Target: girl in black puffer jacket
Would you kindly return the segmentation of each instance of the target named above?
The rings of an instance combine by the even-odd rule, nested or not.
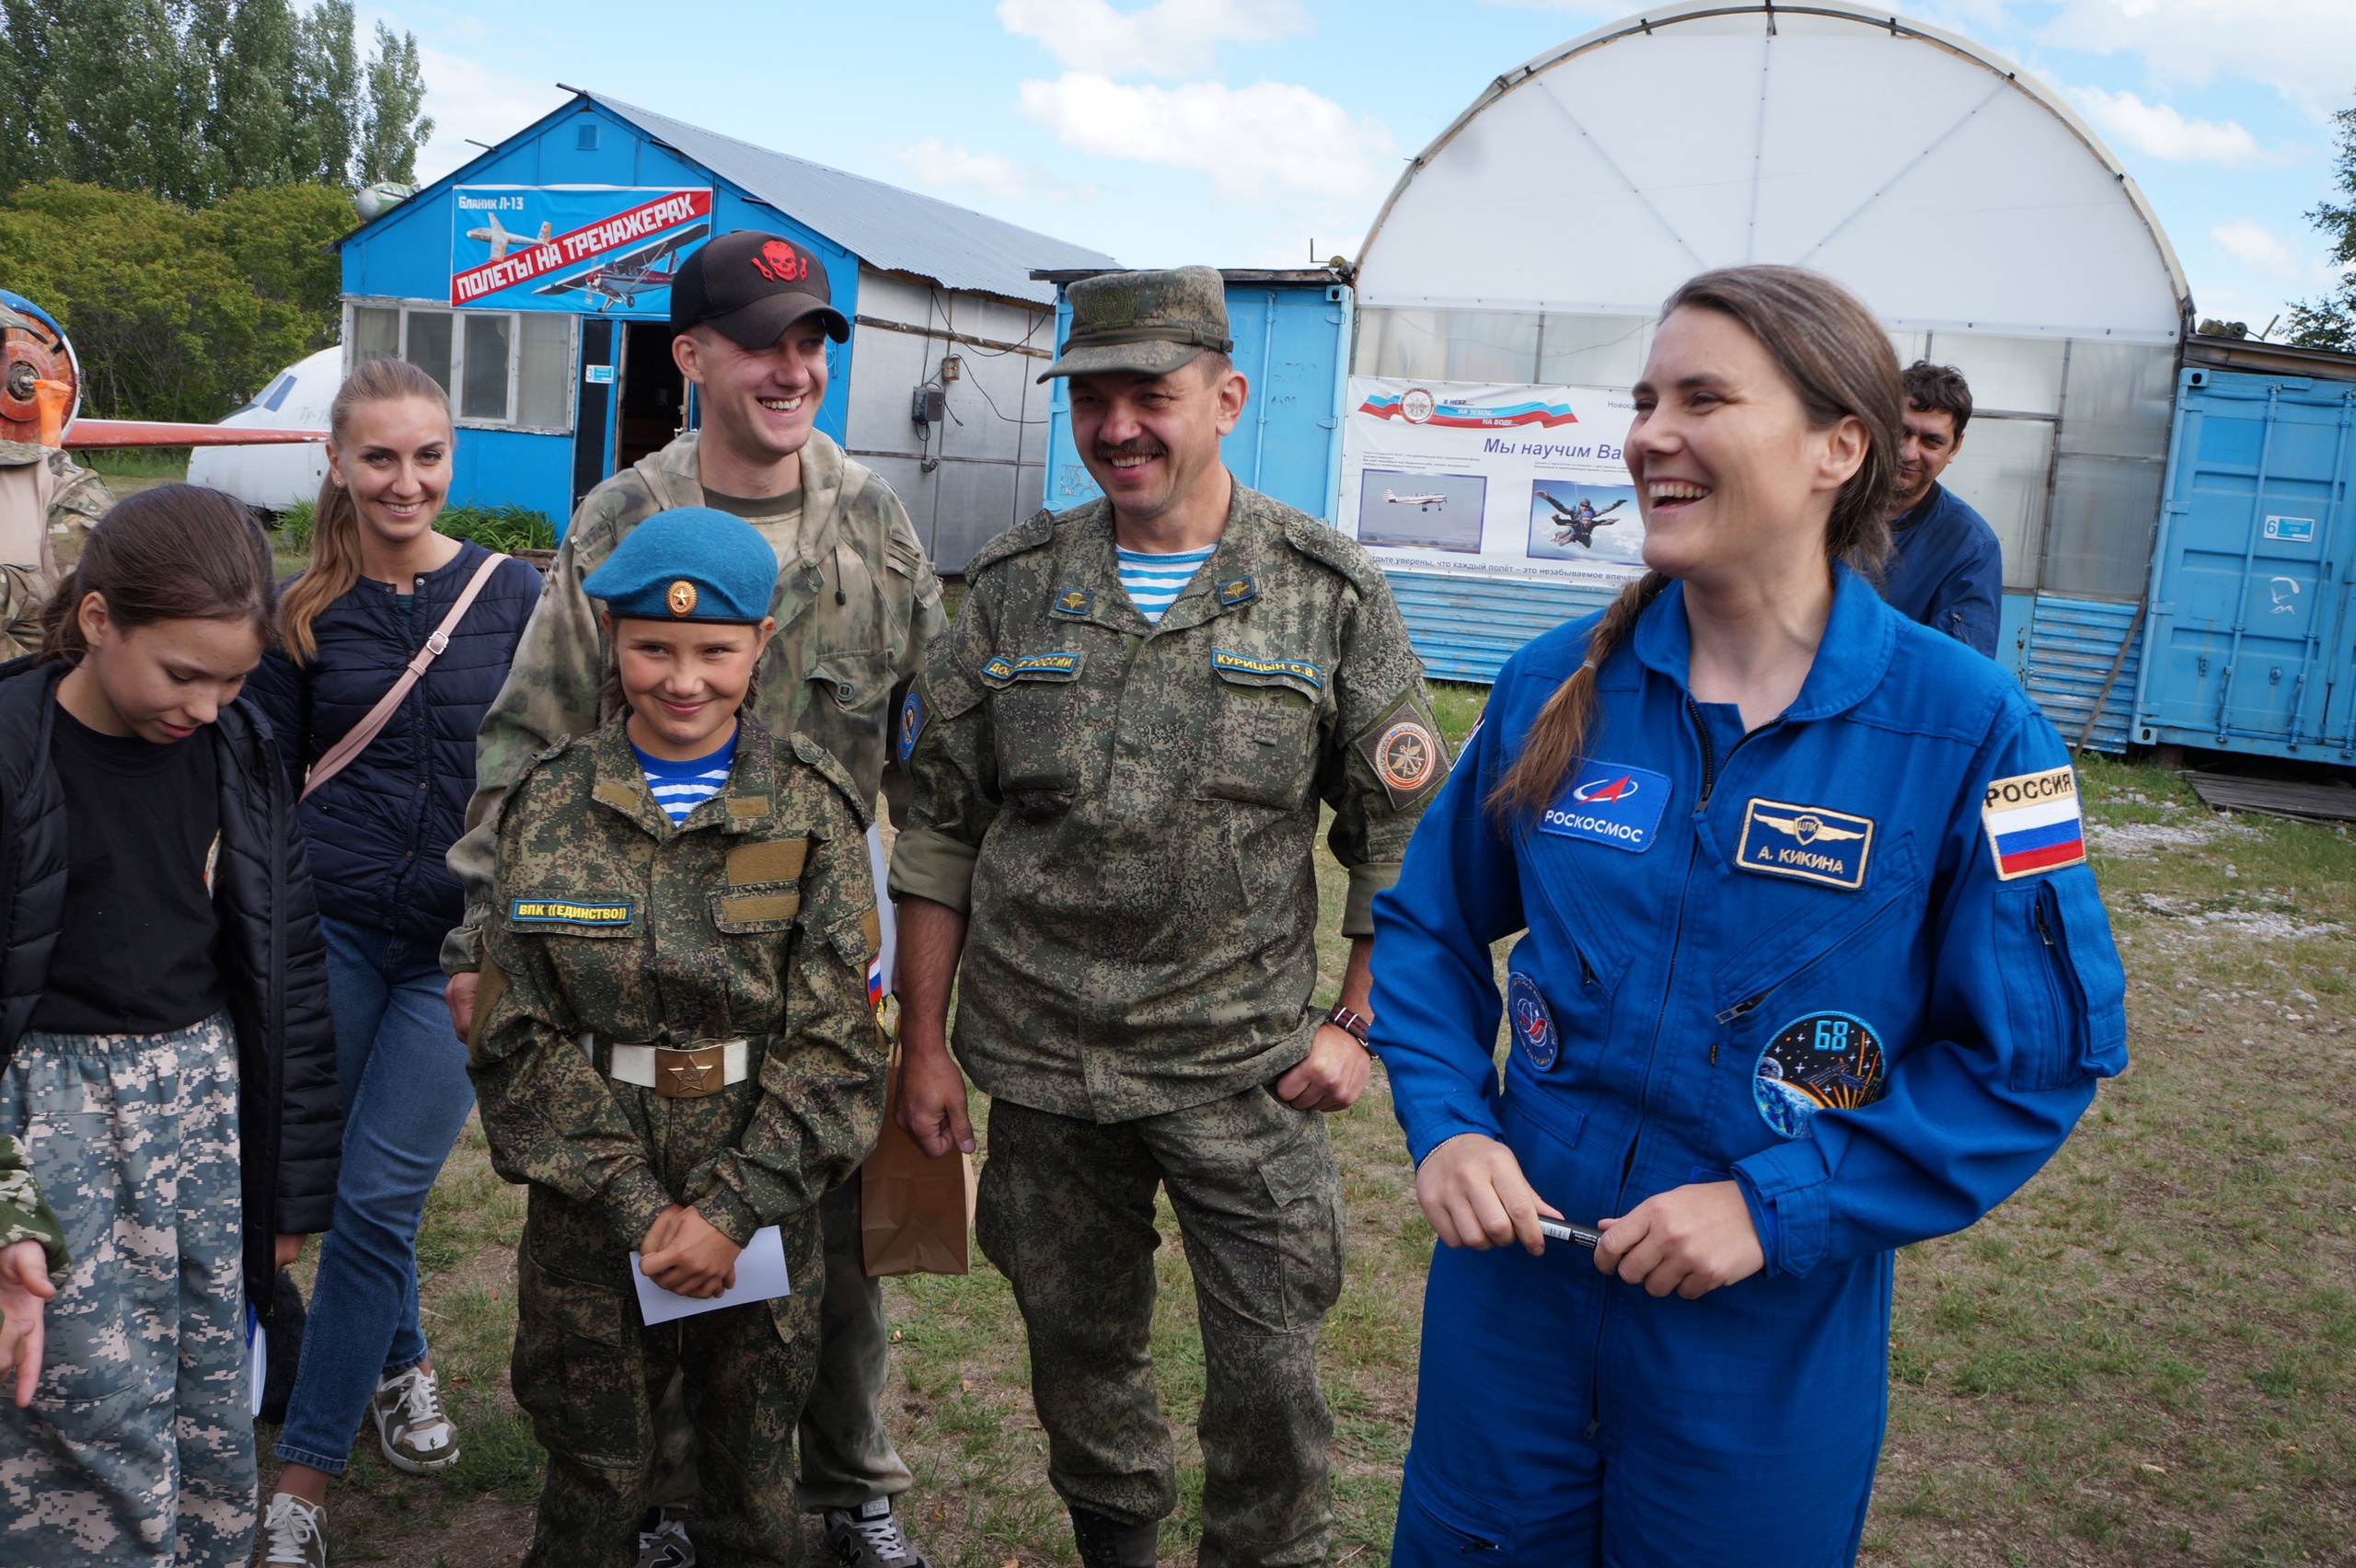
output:
[[[7,1531],[10,1564],[244,1564],[254,1528],[255,1460],[248,1392],[246,1297],[267,1313],[272,1275],[330,1216],[341,1129],[320,936],[291,795],[267,727],[236,698],[271,627],[269,548],[240,503],[218,491],[173,485],[128,498],[100,522],[45,614],[42,659],[0,667],[0,1129],[19,1138],[64,1230],[72,1270],[46,1305],[0,1294],[0,1310],[46,1317],[46,1366],[29,1410],[0,1401],[0,1473],[19,1503]]]
[[[296,776],[313,780],[301,809],[326,932],[341,1096],[348,1124],[333,1244],[323,1248],[295,1380],[275,1452],[287,1462],[264,1525],[277,1562],[318,1562],[326,1482],[346,1467],[354,1428],[370,1416],[388,1463],[412,1473],[443,1469],[458,1458],[457,1435],[441,1405],[420,1320],[414,1246],[427,1195],[473,1104],[465,1053],[443,1000],[438,946],[463,914],[460,892],[443,863],[475,785],[474,737],[539,594],[537,571],[433,530],[449,484],[455,437],[445,391],[422,372],[398,360],[375,360],[355,370],[332,404],[329,473],[314,519],[312,565],[284,589],[280,619],[285,650],[270,654],[252,685]],[[432,646],[436,630],[487,570],[447,640],[364,746],[331,774],[324,762]]]

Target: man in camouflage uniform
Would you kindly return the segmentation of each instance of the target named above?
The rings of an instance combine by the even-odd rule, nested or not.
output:
[[[18,1391],[17,1404],[28,1404],[40,1373],[42,1303],[47,1297],[37,1293],[36,1279],[44,1279],[52,1293],[71,1282],[71,1258],[61,1225],[37,1186],[22,1142],[12,1135],[0,1134],[0,1399],[7,1399],[12,1387]]]
[[[1332,1426],[1315,1368],[1316,1332],[1343,1283],[1340,1184],[1321,1113],[1347,1106],[1363,1089],[1371,897],[1392,882],[1415,820],[1449,769],[1414,654],[1384,577],[1360,548],[1321,522],[1235,483],[1217,456],[1248,391],[1231,367],[1220,275],[1190,269],[1101,276],[1070,286],[1074,328],[1049,375],[1070,376],[1075,442],[1106,498],[1019,525],[973,559],[962,613],[903,708],[897,743],[918,791],[890,872],[901,909],[902,1121],[934,1156],[970,1142],[963,1084],[941,1040],[951,976],[960,979],[955,1056],[993,1101],[976,1226],[983,1249],[1012,1283],[1028,1331],[1035,1403],[1050,1442],[1049,1469],[1089,1568],[1153,1563],[1158,1523],[1177,1503],[1170,1435],[1157,1407],[1149,1355],[1156,1187],[1168,1189],[1195,1280],[1206,1360],[1202,1564],[1207,1568],[1322,1562],[1331,1512],[1325,1455]],[[1339,1009],[1314,1011],[1315,834],[1322,802],[1335,813],[1328,842],[1351,879],[1342,931],[1354,940]],[[1156,620],[1127,590],[1117,552],[1208,557]]]
[[[468,895],[467,923],[445,942],[442,959],[460,1033],[467,1032],[502,798],[524,767],[552,742],[596,729],[609,648],[582,582],[644,518],[667,508],[707,505],[746,518],[768,540],[781,565],[770,610],[779,626],[764,657],[751,710],[773,735],[804,734],[835,755],[870,807],[880,790],[902,812],[907,792],[902,774],[887,768],[887,721],[921,664],[925,645],[946,627],[940,585],[895,493],[811,423],[826,387],[826,339],[846,340],[849,323],[831,306],[824,263],[791,241],[751,230],[715,238],[686,262],[671,296],[676,357],[699,387],[704,425],[597,486],[577,509],[502,690],[487,713],[478,743],[479,790],[468,811],[469,830],[446,857]],[[856,1568],[917,1568],[924,1560],[896,1532],[890,1503],[913,1479],[881,1421],[889,1343],[879,1283],[865,1274],[859,1182],[847,1180],[826,1199],[825,1308],[820,1366],[802,1429],[802,1495]],[[657,1501],[684,1502],[693,1477],[676,1474]]]
[[[39,649],[40,614],[60,574],[60,563],[75,560],[87,531],[111,506],[113,500],[98,476],[75,464],[65,451],[29,442],[0,440],[0,663]]]
[[[714,1568],[782,1567],[803,1558],[792,1462],[795,1424],[818,1357],[823,1193],[850,1175],[873,1144],[883,1111],[884,1059],[866,986],[878,936],[863,797],[833,758],[804,737],[775,738],[740,711],[724,784],[675,823],[653,792],[626,719],[583,741],[560,740],[524,769],[502,810],[470,1069],[496,1170],[529,1185],[512,1385],[549,1458],[528,1565],[534,1568],[627,1568],[656,1451],[655,1405],[676,1373],[682,1375],[703,1482],[696,1547]],[[671,545],[634,594],[628,581],[662,540],[749,528],[710,514],[695,527],[672,512],[632,537],[595,579],[618,623],[668,613],[681,620],[745,624],[768,604],[774,568],[759,540],[760,569],[731,584]],[[634,1249],[658,1281],[677,1239],[708,1226],[738,1250],[767,1226],[780,1226],[791,1294],[643,1328],[633,1287]]]

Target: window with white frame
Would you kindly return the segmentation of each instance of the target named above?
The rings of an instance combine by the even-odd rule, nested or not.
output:
[[[561,432],[572,431],[576,317],[567,313],[465,311],[406,300],[348,303],[346,335],[354,365],[375,358],[403,357],[448,389],[460,424]]]

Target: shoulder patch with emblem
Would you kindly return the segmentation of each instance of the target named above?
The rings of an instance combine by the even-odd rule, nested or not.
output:
[[[995,656],[981,666],[981,679],[999,690],[1019,681],[1067,682],[1076,678],[1085,660],[1080,651],[1065,650],[1021,655],[1011,659],[1003,655]]]
[[[1557,836],[1587,839],[1640,854],[1652,846],[1672,789],[1669,778],[1658,772],[1598,760],[1584,760],[1555,801],[1540,813],[1539,832]]]
[[[1255,579],[1248,573],[1223,581],[1217,587],[1217,600],[1221,609],[1231,608],[1250,602],[1259,597]]]
[[[902,764],[908,761],[921,734],[927,716],[922,697],[918,689],[912,686],[904,700],[898,721],[897,758]]]
[[[1747,804],[1736,863],[1747,870],[1791,877],[1852,891],[1864,886],[1876,826],[1871,818],[1824,808],[1752,798]]]
[[[1369,730],[1358,741],[1358,747],[1384,789],[1392,810],[1399,810],[1421,796],[1449,771],[1445,744],[1432,726],[1419,715],[1409,709]]]
[[[2079,796],[2073,767],[2065,766],[2049,770],[1994,780],[1988,787],[1983,799],[1983,822],[1998,877],[2006,881],[2084,863],[2086,859]]]
[[[1050,615],[1072,618],[1085,618],[1093,612],[1093,591],[1067,587],[1057,592],[1050,606]]]

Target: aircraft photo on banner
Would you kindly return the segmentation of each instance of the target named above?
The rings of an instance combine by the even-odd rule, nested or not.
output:
[[[666,311],[670,283],[684,256],[710,236],[711,188],[572,186],[458,186],[455,190],[450,298],[452,306],[577,312],[583,308]]]

